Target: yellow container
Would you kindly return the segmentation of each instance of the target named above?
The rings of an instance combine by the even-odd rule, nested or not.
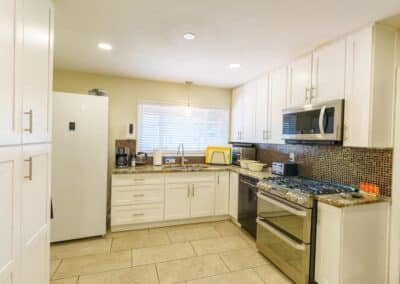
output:
[[[231,148],[228,144],[228,146],[207,146],[205,153],[205,161],[207,164],[226,165],[231,164]]]

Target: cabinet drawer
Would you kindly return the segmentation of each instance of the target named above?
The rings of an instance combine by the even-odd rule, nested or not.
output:
[[[150,204],[146,205],[139,205],[117,206],[113,206],[111,214],[111,226],[122,225],[151,222],[162,221],[163,219],[163,209],[164,209],[162,204]]]
[[[121,174],[119,175],[113,175],[112,178],[112,186],[118,186],[137,185],[148,185],[163,184],[164,182],[164,175],[162,174]]]
[[[167,174],[165,178],[167,184],[189,183],[208,182],[215,182],[215,173],[195,172],[197,173],[173,173]]]
[[[163,185],[143,185],[139,186],[123,186],[113,187],[112,192],[112,205],[128,205],[132,204],[155,203],[162,203],[164,199],[164,190]]]

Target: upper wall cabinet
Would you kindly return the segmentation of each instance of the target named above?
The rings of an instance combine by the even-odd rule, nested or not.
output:
[[[344,146],[361,147],[393,147],[394,96],[395,80],[396,54],[396,31],[388,27],[381,25],[372,25],[356,33],[349,36],[346,40],[346,74],[345,107]]]
[[[13,145],[21,143],[21,128],[20,124],[21,102],[19,94],[16,90],[15,85],[15,80],[16,70],[15,65],[16,49],[16,32],[21,28],[17,25],[16,14],[16,0],[0,0],[0,7],[0,75],[0,146],[5,145]]]
[[[270,83],[269,102],[268,131],[267,143],[284,144],[284,140],[282,140],[282,109],[286,108],[287,90],[287,68],[284,67],[270,73]]]
[[[232,98],[231,119],[231,141],[240,141],[242,136],[242,120],[243,110],[242,112],[243,107],[242,100],[243,86],[237,88],[235,88],[232,93]]]
[[[315,103],[337,99],[343,99],[345,92],[345,71],[346,49],[346,44],[345,40],[340,40],[316,50],[313,54],[312,82],[309,99],[310,103]]]
[[[306,104],[310,102],[311,84],[312,60],[312,55],[307,55],[307,56],[300,58],[289,64],[288,69],[289,74],[288,83],[288,106],[297,106]]]
[[[24,0],[23,11],[23,43],[21,53],[21,77],[20,86],[22,94],[23,110],[23,143],[34,143],[47,142],[51,140],[51,109],[52,103],[51,96],[52,92],[53,52],[53,11],[52,4],[47,0]]]
[[[269,75],[264,75],[257,80],[257,91],[256,95],[255,114],[255,142],[266,142],[268,139],[269,128],[268,123],[268,117],[269,113],[268,109],[269,99]]]

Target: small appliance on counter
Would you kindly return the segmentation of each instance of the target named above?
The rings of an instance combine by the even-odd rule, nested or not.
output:
[[[117,147],[116,150],[116,157],[115,161],[117,169],[118,168],[124,168],[129,167],[129,160],[130,152],[128,147]]]
[[[147,153],[143,152],[138,152],[136,155],[136,165],[146,165],[148,160],[148,156]]]
[[[283,176],[297,176],[298,174],[298,164],[297,164],[293,162],[273,162],[272,165],[272,174]]]
[[[255,144],[247,143],[233,143],[232,146],[232,164],[239,166],[240,166],[240,160],[256,160],[256,149],[254,145]]]
[[[153,165],[156,166],[161,166],[162,164],[162,153],[161,149],[154,149],[153,152]]]
[[[222,165],[226,165],[231,164],[231,148],[228,144],[228,146],[208,146],[206,147],[205,156],[205,163],[207,164]]]

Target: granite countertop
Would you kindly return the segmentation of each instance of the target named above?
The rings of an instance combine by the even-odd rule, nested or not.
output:
[[[111,174],[132,174],[155,173],[169,173],[180,172],[184,173],[189,172],[207,172],[228,171],[232,171],[261,180],[261,179],[266,178],[273,175],[272,174],[269,167],[266,171],[256,172],[241,168],[239,166],[229,165],[216,165],[195,164],[185,165],[185,169],[179,165],[168,165],[158,166],[148,165],[140,166],[125,168],[114,168]]]
[[[359,198],[345,198],[340,195],[341,194],[323,195],[319,195],[315,196],[315,199],[322,203],[328,204],[336,207],[341,208],[352,206],[361,205],[379,202],[390,202],[390,198],[389,198],[382,196],[378,196],[378,197],[364,193],[360,193],[363,195]]]

